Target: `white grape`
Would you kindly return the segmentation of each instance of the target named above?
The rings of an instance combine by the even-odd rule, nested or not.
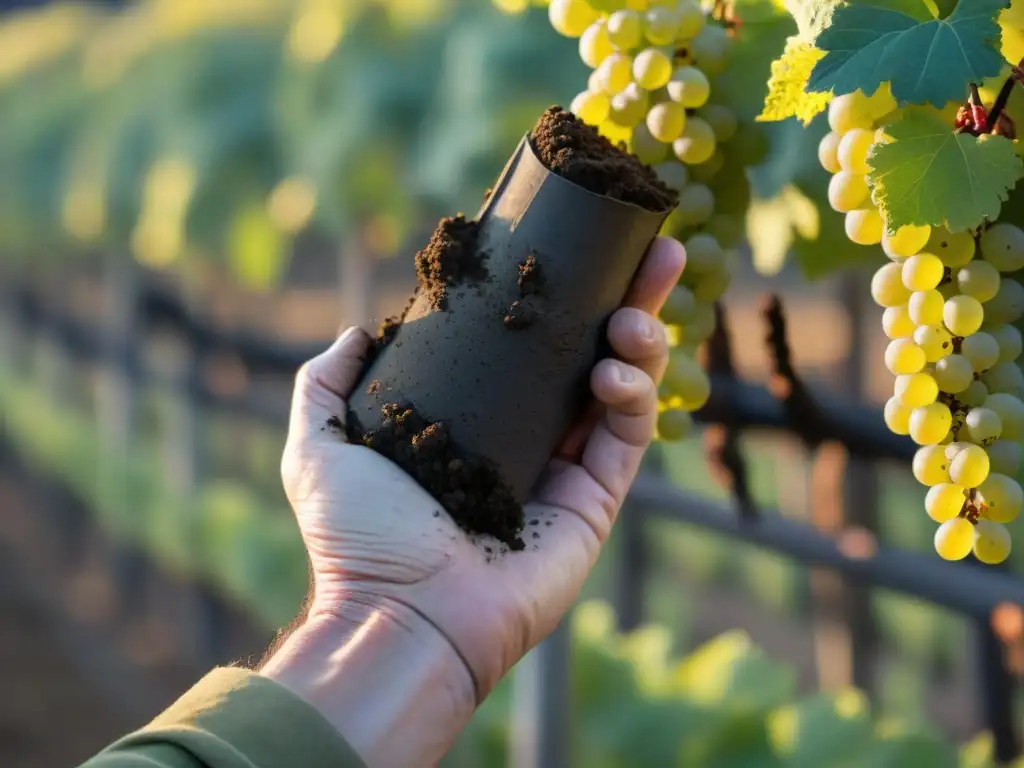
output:
[[[841,135],[858,128],[863,129],[871,129],[873,121],[867,99],[862,92],[858,91],[833,98],[829,105],[828,116],[828,121],[832,131]]]
[[[939,523],[944,523],[957,517],[962,510],[965,499],[964,488],[946,481],[929,488],[925,501],[925,508],[930,518]]]
[[[691,0],[681,0],[676,9],[679,21],[679,26],[676,33],[676,39],[683,41],[695,39],[701,32],[705,25],[705,16],[699,5]]]
[[[693,38],[688,48],[691,55],[702,70],[712,77],[719,75],[725,67],[726,57],[731,42],[725,29],[715,25],[705,25],[697,36]]]
[[[1024,269],[1024,231],[1014,225],[1007,223],[997,223],[986,230],[980,239],[979,243],[982,256],[998,270],[1005,273],[1015,272]]]
[[[830,206],[837,212],[846,213],[859,208],[868,200],[869,190],[865,176],[842,171],[831,177],[828,189],[828,198]]]
[[[680,197],[677,209],[678,220],[685,226],[697,226],[706,222],[710,219],[714,211],[715,198],[711,189],[700,183],[689,183],[680,193]]]
[[[978,488],[977,501],[984,507],[983,514],[987,519],[1000,523],[1009,523],[1014,521],[1019,515],[1024,504],[1024,494],[1019,483],[1014,479],[1005,475],[992,472]]]
[[[648,41],[654,45],[667,45],[673,42],[679,31],[682,19],[680,14],[674,8],[654,7],[646,12],[643,19],[643,25],[644,33]]]
[[[616,49],[622,51],[629,51],[640,45],[643,35],[643,27],[640,15],[635,11],[626,9],[614,12],[608,18],[606,24],[609,40]]]
[[[684,188],[689,181],[689,173],[686,166],[675,161],[661,162],[653,167],[659,178],[669,187],[679,192]]]
[[[1014,394],[1002,392],[993,392],[984,403],[984,408],[993,411],[1000,419],[1002,427],[1001,437],[1005,440],[1018,442],[1024,439],[1024,403]]]
[[[925,252],[921,252],[908,257],[902,265],[901,272],[904,285],[911,291],[926,291],[934,289],[939,285],[944,273],[944,266],[937,256]]]
[[[909,427],[909,433],[912,439],[919,445],[936,445],[942,441],[949,432],[952,425],[952,414],[947,406],[938,402],[933,402],[927,405],[915,408],[911,413]],[[905,401],[905,395],[901,396]]]
[[[935,365],[934,376],[940,391],[955,394],[965,391],[972,384],[974,373],[971,363],[963,356],[959,354],[950,354],[937,361]],[[923,359],[924,353],[922,349],[921,353]]]
[[[877,210],[873,207],[849,211],[846,215],[845,222],[845,230],[848,238],[854,243],[865,246],[876,245],[881,242],[884,231],[884,222]]]
[[[1024,287],[1016,279],[1001,280],[997,294],[985,306],[987,322],[995,325],[1011,323],[1021,318],[1024,313]]]
[[[943,310],[943,322],[950,332],[957,336],[965,337],[975,333],[980,328],[984,318],[984,310],[982,304],[975,298],[965,295],[957,295],[946,301]]]
[[[872,297],[879,306],[890,307],[901,305],[907,302],[911,297],[911,293],[905,286],[902,279],[901,268],[898,264],[888,263],[879,268],[872,277],[871,286]]]
[[[852,129],[843,136],[838,149],[838,159],[842,170],[857,174],[867,174],[870,170],[867,160],[869,151],[873,143],[873,131],[864,129]]]
[[[1000,286],[1001,280],[999,272],[993,265],[986,261],[980,260],[974,260],[960,269],[957,274],[957,282],[960,292],[970,296],[983,303],[988,301],[995,297]]]
[[[597,13],[586,0],[551,0],[549,7],[549,19],[552,26],[559,34],[570,37],[580,37],[590,25],[596,21],[598,17]]]
[[[950,465],[950,476],[952,481],[957,484],[969,489],[978,487],[988,476],[990,469],[990,461],[987,453],[982,447],[974,445],[968,445],[956,454]]]
[[[698,165],[710,159],[716,149],[716,138],[712,129],[706,122],[699,118],[694,117],[687,120],[681,137],[673,142],[673,151],[681,161],[690,165]]]
[[[999,349],[999,355],[998,362],[1011,362],[1016,360],[1024,354],[1024,341],[1020,332],[1014,325],[999,325],[988,332],[996,339]]]
[[[949,482],[949,460],[945,455],[944,447],[936,445],[926,445],[917,450],[912,461],[912,471],[915,478],[921,484],[930,487]]]
[[[606,26],[603,20],[599,20],[589,26],[580,37],[579,44],[579,54],[581,59],[588,67],[595,69],[609,56],[613,53],[614,49],[609,38]]]
[[[885,351],[884,360],[886,366],[890,372],[896,375],[911,374],[921,371],[926,363],[925,352],[910,339],[897,339],[890,342]]]
[[[991,468],[991,472],[1013,477],[1017,476],[1020,469],[1022,457],[1021,443],[1005,439],[1001,439],[988,446],[988,450]]]
[[[919,325],[937,325],[941,323],[943,318],[944,299],[940,292],[936,290],[916,292],[910,296],[908,304],[908,312],[913,321]],[[899,269],[899,265],[894,263],[893,266]]]
[[[736,135],[739,125],[738,117],[732,109],[723,105],[709,102],[697,110],[697,115],[711,126],[719,144],[727,143]]]
[[[637,84],[648,91],[656,90],[663,87],[668,83],[673,71],[671,59],[663,52],[656,48],[648,48],[637,53],[633,61],[633,77]]]
[[[643,122],[648,108],[648,94],[635,83],[631,82],[625,89],[611,98],[609,120],[617,125],[632,129]]]
[[[937,227],[932,229],[929,239],[924,249],[938,256],[946,266],[954,268],[966,265],[973,259],[976,245],[973,236],[968,232],[950,233],[945,227]]]
[[[966,417],[965,422],[971,440],[978,445],[986,446],[994,442],[1000,437],[1002,430],[1002,423],[998,414],[993,410],[984,407],[971,409]]]
[[[883,413],[885,422],[890,431],[898,435],[909,435],[909,423],[912,410],[902,403],[898,396],[894,396],[887,401]]]
[[[840,143],[842,139],[842,135],[833,131],[825,135],[819,144],[818,151],[819,162],[824,169],[832,174],[838,173],[842,169],[839,162],[838,153]]]
[[[970,361],[974,372],[983,373],[997,363],[999,354],[999,347],[994,337],[987,333],[979,332],[964,339],[961,343],[960,353]]]
[[[1018,397],[1024,394],[1024,375],[1015,363],[998,363],[983,374],[982,379],[991,393],[1007,393]]]
[[[592,126],[600,125],[608,116],[610,112],[610,100],[607,94],[602,92],[592,92],[588,90],[580,93],[573,99],[569,110],[585,123]]]
[[[941,325],[919,325],[913,333],[914,342],[925,352],[926,362],[931,363],[936,363],[953,352],[953,340],[951,334]]]
[[[913,255],[921,251],[930,239],[931,229],[928,225],[917,226],[913,225],[906,225],[901,227],[894,233],[885,232],[882,243],[883,249],[890,258],[905,258]]]
[[[666,144],[660,141],[653,136],[645,123],[639,123],[632,131],[628,149],[639,158],[645,164],[653,166],[662,162],[667,157],[669,148]],[[671,163],[678,167],[682,167],[677,163]]]
[[[602,90],[610,96],[614,96],[622,92],[632,83],[632,59],[627,55],[619,53],[613,53],[604,59],[597,70],[599,82]]]
[[[934,539],[934,546],[938,554],[944,559],[950,561],[958,561],[967,557],[971,552],[974,545],[974,527],[966,518],[957,517],[942,523],[936,531]]]
[[[669,144],[677,139],[682,135],[687,122],[685,110],[680,104],[670,101],[660,103],[653,106],[648,113],[646,119],[646,125],[652,136],[660,142]]]
[[[704,72],[693,66],[684,66],[676,69],[666,87],[669,97],[686,108],[695,108],[702,107],[708,100],[711,90],[710,82]]]
[[[973,551],[976,558],[982,563],[993,565],[1003,562],[1010,555],[1012,544],[1011,537],[1007,529],[997,522],[981,519],[974,529],[974,536]]]
[[[958,393],[958,399],[964,406],[971,407],[982,406],[989,396],[988,390],[984,383],[979,380],[973,380],[964,392]]]
[[[889,339],[908,338],[912,336],[915,330],[916,326],[909,314],[907,305],[901,304],[886,308],[882,317],[882,322],[884,333]]]

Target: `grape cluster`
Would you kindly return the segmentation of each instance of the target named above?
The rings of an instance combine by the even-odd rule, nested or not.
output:
[[[580,59],[592,69],[587,88],[573,99],[570,110],[613,142],[625,144],[641,161],[653,167],[664,183],[678,191],[681,200],[666,226],[685,242],[688,259],[685,274],[662,310],[673,347],[663,386],[658,431],[660,439],[677,440],[689,433],[692,412],[702,408],[710,395],[710,381],[695,357],[698,348],[713,333],[716,323],[714,305],[729,285],[737,247],[743,239],[750,192],[745,167],[759,161],[758,134],[744,130],[733,110],[713,100],[714,78],[723,71],[732,41],[729,30],[706,15],[697,0],[550,0],[549,17],[554,28],[563,35],[579,38]]]
[[[1021,441],[1024,436],[1024,376],[1015,362],[1022,354],[1022,335],[1012,324],[1024,314],[1024,288],[1011,275],[1024,269],[1024,230],[1004,222],[985,226],[977,232],[957,232],[925,226],[904,226],[891,233],[870,199],[866,178],[869,148],[888,139],[879,123],[897,107],[887,90],[882,89],[869,99],[860,92],[836,98],[829,107],[830,132],[819,145],[819,162],[833,174],[828,197],[833,208],[846,215],[846,235],[860,245],[881,245],[890,260],[872,276],[872,299],[883,308],[883,330],[890,340],[885,352],[885,365],[895,377],[894,396],[885,404],[885,423],[895,434],[908,435],[920,446],[911,465],[916,479],[929,488],[925,501],[926,513],[939,525],[934,538],[935,550],[946,560],[962,560],[972,552],[979,561],[993,565],[1008,558],[1012,538],[1004,525],[1016,519],[1024,505],[1024,492],[1015,478],[1021,463]]]

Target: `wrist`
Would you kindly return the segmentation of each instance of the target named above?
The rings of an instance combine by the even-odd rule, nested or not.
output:
[[[261,670],[261,674],[284,685],[320,711],[371,768],[435,764],[449,748],[475,711],[476,697],[473,679],[458,653],[437,629],[410,609],[392,607],[359,609],[358,616],[314,611]]]

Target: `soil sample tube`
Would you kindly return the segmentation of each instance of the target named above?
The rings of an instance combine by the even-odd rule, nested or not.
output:
[[[385,323],[373,357],[349,404],[349,435],[392,459],[429,491],[467,532],[493,535],[513,549],[522,548],[523,504],[548,460],[589,401],[589,377],[594,364],[609,351],[604,337],[608,318],[621,303],[644,254],[675,203],[675,196],[649,169],[559,108],[550,108],[516,150],[475,220],[443,219],[427,247],[416,256],[419,286],[403,317]]]

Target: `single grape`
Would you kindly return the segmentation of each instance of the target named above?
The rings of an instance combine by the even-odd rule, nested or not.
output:
[[[982,514],[988,519],[998,523],[1009,523],[1014,521],[1019,515],[1024,504],[1024,491],[1016,480],[1008,476],[991,471],[987,478],[977,489],[976,501],[984,507]]]
[[[886,308],[882,317],[882,325],[886,336],[890,339],[908,338],[913,335],[916,325],[910,317],[907,305],[902,304]]]
[[[946,301],[943,310],[943,321],[946,327],[956,336],[966,337],[978,331],[984,319],[984,308],[978,300],[970,296],[958,295]]]
[[[648,109],[649,97],[647,93],[635,83],[631,82],[625,89],[611,98],[609,120],[622,126],[632,129],[643,123]]]
[[[830,206],[837,212],[846,213],[861,207],[868,200],[869,192],[865,176],[850,173],[846,171],[840,171],[831,178],[828,189],[828,198]]]
[[[715,329],[716,325],[715,315],[713,305],[698,303],[697,310],[694,320],[682,328],[680,344],[695,348],[708,339]]]
[[[925,354],[927,363],[936,363],[947,356],[952,354],[953,348],[952,335],[941,325],[923,325],[917,327],[913,335],[913,340],[922,350]]]
[[[733,270],[728,258],[731,252],[726,251],[727,258],[720,268],[702,276],[697,282],[694,292],[695,296],[698,301],[710,304],[718,300],[729,287]]]
[[[983,374],[982,379],[991,393],[1007,393],[1019,397],[1024,395],[1024,375],[1019,367],[1013,363],[998,363]]]
[[[686,125],[680,138],[673,142],[673,149],[676,155],[681,161],[690,165],[698,165],[710,159],[716,149],[716,138],[712,129],[706,122],[699,118],[694,117],[687,120]]]
[[[629,145],[630,151],[634,154],[644,163],[652,166],[661,162],[667,157],[669,149],[668,145],[658,140],[653,136],[645,123],[640,123],[632,130]],[[677,167],[683,167],[677,163],[671,163]]]
[[[1024,316],[1024,287],[1014,279],[1007,279],[1001,281],[997,295],[985,304],[986,318],[990,324],[995,325],[1012,323]]]
[[[689,288],[678,284],[670,293],[661,310],[660,316],[664,322],[673,325],[684,325],[694,318],[696,310],[696,300]]]
[[[909,433],[911,437],[917,444],[926,446],[940,443],[949,432],[952,424],[952,414],[947,406],[938,402],[931,402],[930,404],[920,407],[914,408],[911,413],[909,425]],[[913,374],[918,377],[923,374]]]
[[[981,519],[974,528],[974,536],[973,551],[976,558],[982,563],[992,565],[1001,563],[1007,559],[1011,551],[1012,543],[1010,534],[1004,526],[994,521]]]
[[[999,325],[988,332],[996,339],[999,349],[999,355],[998,362],[1013,362],[1024,354],[1024,341],[1020,332],[1014,325]]]
[[[999,349],[998,344],[990,334],[983,332],[978,332],[962,340],[960,353],[970,361],[974,372],[982,373],[997,363]]]
[[[987,229],[980,239],[979,244],[981,253],[984,259],[990,263],[1000,272],[1009,273],[1024,269],[1024,230],[1014,225],[1007,223],[997,223]]]
[[[829,105],[828,120],[831,130],[836,133],[842,135],[854,129],[871,129],[873,121],[868,101],[862,92],[857,91],[833,98]]]
[[[698,4],[690,0],[681,0],[676,9],[679,19],[679,27],[676,34],[676,39],[682,41],[692,40],[700,34],[705,25],[705,16]]]
[[[584,0],[551,0],[549,7],[549,20],[552,26],[559,34],[569,37],[580,37],[598,18],[598,13]]]
[[[699,67],[710,77],[714,77],[720,74],[724,69],[728,50],[731,42],[725,29],[716,25],[705,25],[691,42],[688,47],[689,52]]]
[[[959,516],[941,524],[934,535],[934,546],[939,556],[948,561],[958,561],[967,557],[971,552],[974,545],[974,526],[966,519]]]
[[[686,122],[686,113],[681,105],[670,101],[656,104],[649,111],[646,118],[646,125],[652,136],[660,142],[668,144],[678,139],[683,132]]]
[[[724,257],[724,252],[716,239],[708,234],[703,233],[692,236],[686,240],[685,247],[687,258],[687,272],[692,276],[702,275],[711,271]]]
[[[643,20],[643,28],[646,39],[654,45],[668,45],[674,41],[678,33],[681,22],[681,16],[674,8],[660,7],[653,7],[645,13]]]
[[[971,364],[962,354],[951,354],[938,360],[935,364],[934,376],[940,391],[955,394],[965,391],[974,381],[973,377],[974,373]]]
[[[610,110],[610,100],[607,94],[600,92],[592,92],[588,90],[580,93],[573,99],[569,110],[581,120],[589,125],[595,126],[599,125],[608,117]]]
[[[938,256],[946,266],[954,268],[964,266],[973,259],[975,251],[975,242],[973,236],[968,232],[950,233],[945,227],[937,227],[932,229],[929,239],[924,249]]]
[[[913,293],[908,302],[908,312],[913,321],[918,325],[941,325],[944,302],[944,298],[937,290]],[[897,263],[892,266],[899,268]]]
[[[991,468],[991,472],[1013,477],[1016,477],[1020,469],[1022,454],[1021,443],[1010,440],[1002,439],[997,441],[988,447]]]
[[[736,113],[732,109],[720,104],[708,103],[697,110],[697,116],[706,121],[712,128],[719,144],[727,143],[736,135],[739,124]]]
[[[848,239],[857,244],[866,246],[875,245],[881,242],[884,229],[884,222],[876,209],[872,207],[849,211],[846,215],[845,222],[845,229]]]
[[[656,48],[648,48],[637,53],[633,61],[633,76],[636,83],[646,90],[651,91],[664,87],[669,81],[672,75],[673,68],[671,59],[663,52]]]
[[[842,139],[842,135],[833,131],[824,136],[818,146],[818,157],[820,165],[831,174],[837,173],[842,169],[839,162],[838,153],[840,143]]]
[[[703,106],[708,100],[711,90],[710,82],[704,72],[694,66],[684,66],[676,69],[666,87],[669,97],[674,101],[681,104],[685,108],[698,108]]]
[[[664,381],[669,392],[682,399],[684,409],[688,411],[698,410],[706,401],[710,393],[710,384],[704,370],[693,358],[678,350],[671,350],[669,364],[665,374]]]
[[[693,179],[702,183],[708,184],[712,182],[716,175],[724,168],[725,162],[724,154],[718,146],[715,151],[707,161],[698,165],[690,166],[690,172]]]
[[[697,183],[690,183],[681,191],[677,211],[681,223],[687,226],[697,226],[708,221],[713,214],[715,199],[713,192],[707,186]]]
[[[973,444],[967,441],[953,441],[945,446],[945,454],[947,459],[951,462],[956,455],[965,448]]]
[[[605,92],[602,83],[599,69],[595,69],[588,77],[587,84],[587,90],[594,92]]]
[[[960,269],[957,274],[957,283],[961,293],[971,296],[980,302],[984,303],[994,298],[998,291],[1001,280],[998,270],[988,262],[981,260],[974,260]]]
[[[979,380],[973,380],[966,390],[958,394],[958,400],[964,405],[970,408],[982,406],[989,396],[988,388]]]
[[[659,414],[657,422],[657,437],[665,441],[678,441],[684,439],[692,430],[692,418],[687,411],[677,408],[670,408]]]
[[[898,435],[909,435],[909,423],[912,410],[903,404],[899,397],[895,396],[887,400],[883,414],[886,425],[892,432]]]
[[[937,523],[944,523],[957,517],[963,508],[966,497],[963,487],[947,482],[931,486],[925,498],[925,509],[930,518]]]
[[[967,489],[977,488],[988,476],[990,469],[990,460],[984,448],[976,445],[968,445],[951,460],[950,467],[950,477],[953,482]]]
[[[874,300],[879,306],[886,307],[898,306],[907,302],[910,297],[910,293],[904,285],[902,279],[900,265],[889,263],[879,268],[872,277],[871,288],[871,293]]]
[[[988,408],[983,407],[972,409],[967,415],[965,421],[971,441],[982,446],[987,446],[994,442],[1000,437],[1002,430],[1002,423],[998,413]]]
[[[906,407],[913,409],[918,408],[934,403],[939,391],[934,378],[925,372],[906,375],[901,375],[896,378],[894,389],[894,393]]]
[[[590,25],[581,36],[579,42],[579,54],[581,59],[588,67],[595,69],[609,56],[613,53],[614,49],[609,38],[606,26],[603,20],[598,20]]]
[[[632,59],[627,55],[619,53],[613,53],[604,59],[597,70],[599,82],[602,90],[610,96],[614,96],[625,90],[632,83]]]
[[[901,274],[904,285],[911,291],[928,291],[936,288],[943,277],[945,267],[938,257],[925,252],[920,252],[909,257],[902,263]]]
[[[884,361],[887,368],[891,373],[898,375],[917,373],[923,369],[926,363],[925,352],[910,339],[898,339],[890,342],[885,350]]]
[[[689,181],[689,173],[686,166],[673,160],[656,164],[654,169],[659,178],[669,187],[679,192],[686,186]]]
[[[870,170],[867,160],[868,154],[873,142],[873,131],[865,129],[853,129],[842,136],[838,151],[838,158],[842,170],[857,174],[866,175]]]
[[[984,408],[992,411],[999,416],[1002,427],[1001,438],[1019,443],[1024,437],[1024,403],[1014,394],[1002,392],[996,392],[989,395],[984,404]]]
[[[932,445],[925,445],[917,450],[912,461],[912,471],[916,480],[924,486],[934,486],[944,483],[949,483],[949,461],[946,457],[944,446]]]
[[[643,35],[643,30],[641,17],[636,11],[627,9],[614,12],[608,18],[606,22],[608,37],[613,46],[618,50],[627,52],[640,45]]]
[[[907,225],[901,227],[893,234],[886,232],[882,241],[883,249],[890,258],[903,258],[911,256],[921,251],[930,239],[931,229],[928,225],[919,226]]]

